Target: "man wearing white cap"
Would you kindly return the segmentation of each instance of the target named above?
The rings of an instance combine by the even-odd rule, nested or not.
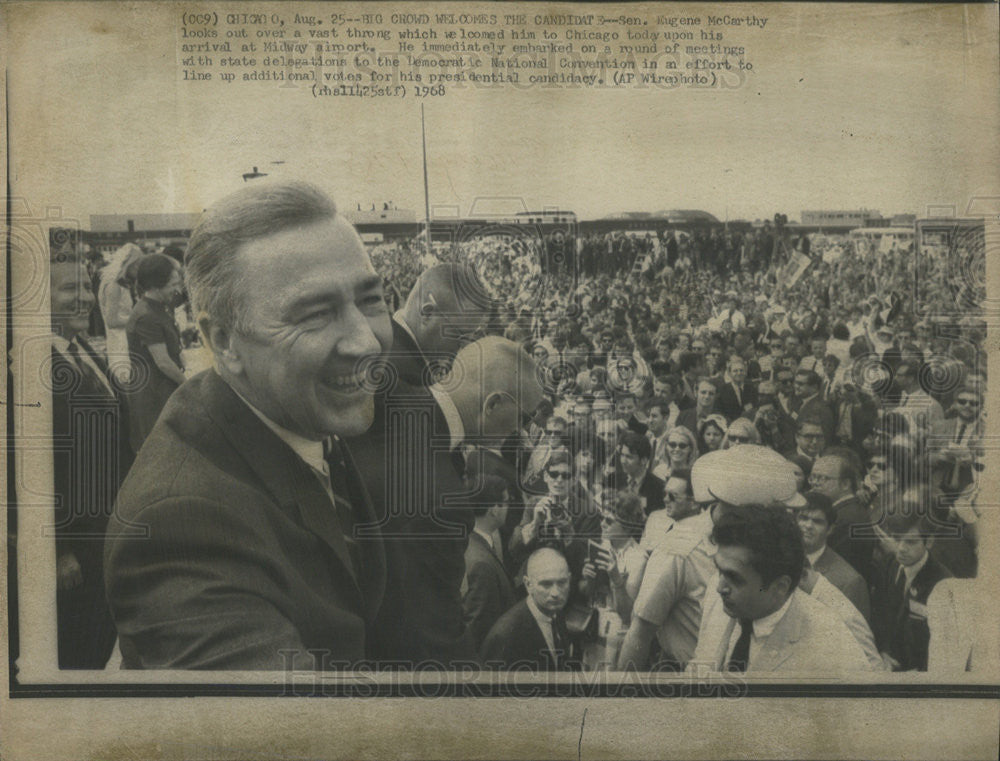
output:
[[[796,480],[792,464],[771,449],[755,445],[739,445],[730,449],[706,455],[698,460],[692,470],[692,483],[696,501],[714,500],[711,510],[713,521],[718,522],[725,515],[743,506],[755,505],[798,508],[807,505],[805,498],[796,491]],[[873,667],[881,667],[881,661],[869,626],[859,611],[841,591],[815,571],[806,571],[799,578],[800,589],[828,607],[847,627]],[[717,584],[710,583],[703,605],[702,629],[699,634],[699,648],[710,616],[716,615],[716,625],[727,625],[725,619],[717,617],[722,609]]]
[[[618,659],[619,669],[644,668],[648,663],[651,643],[655,635],[664,655],[658,667],[670,670],[682,670],[694,654],[701,618],[702,602],[714,571],[712,560],[714,549],[710,542],[711,517],[699,504],[686,496],[682,498],[670,497],[664,510],[652,513],[649,524],[656,516],[665,514],[674,522],[660,536],[647,562],[633,607],[631,622]]]

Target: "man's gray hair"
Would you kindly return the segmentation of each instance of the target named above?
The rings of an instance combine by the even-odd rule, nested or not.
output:
[[[253,183],[222,199],[204,212],[191,236],[185,256],[186,281],[196,318],[203,313],[221,327],[247,333],[246,309],[241,294],[244,278],[252,275],[238,264],[238,251],[242,244],[291,228],[335,217],[336,207],[332,199],[316,186],[300,181]]]

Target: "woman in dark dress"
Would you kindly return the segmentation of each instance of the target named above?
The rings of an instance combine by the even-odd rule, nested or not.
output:
[[[129,385],[129,405],[130,439],[133,450],[137,452],[151,430],[168,398],[185,379],[181,356],[180,334],[173,316],[173,310],[183,294],[183,281],[179,267],[172,258],[161,255],[150,255],[143,258],[138,266],[137,283],[141,296],[132,311],[126,329],[132,373]]]

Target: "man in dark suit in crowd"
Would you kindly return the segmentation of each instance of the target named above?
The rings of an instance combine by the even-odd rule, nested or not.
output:
[[[834,428],[834,414],[829,404],[821,398],[822,382],[818,373],[812,370],[799,370],[793,380],[795,393],[800,403],[797,412],[797,419],[814,419],[820,422],[828,439],[832,436]]]
[[[711,380],[704,378],[697,383],[697,397],[695,406],[682,410],[677,418],[677,425],[682,425],[688,428],[697,439],[698,433],[698,427],[702,420],[715,411],[715,404],[717,393],[717,388]]]
[[[610,486],[620,494],[626,493],[639,497],[646,515],[663,508],[665,496],[664,488],[665,484],[664,480],[651,472],[650,467],[652,452],[652,445],[647,437],[633,431],[625,431],[618,439],[618,468]]]
[[[732,355],[727,363],[728,381],[721,384],[715,402],[715,409],[723,414],[729,422],[741,416],[749,416],[757,403],[757,395],[754,387],[746,382],[747,372],[747,365],[745,360],[738,355]]]
[[[216,365],[182,385],[169,400],[122,487],[115,515],[109,525],[105,553],[106,590],[118,629],[125,668],[314,669],[362,661],[367,655],[368,631],[381,604],[385,583],[385,560],[379,536],[357,537],[355,525],[375,523],[375,513],[341,437],[361,434],[372,424],[374,398],[361,369],[390,346],[392,334],[382,284],[358,235],[323,192],[303,182],[253,183],[206,210],[193,232],[186,255],[187,283],[200,331]]]
[[[515,666],[540,671],[557,671],[580,670],[575,644],[569,636],[562,613],[569,598],[571,575],[566,559],[556,549],[542,548],[535,551],[527,560],[525,581],[528,596],[505,613],[490,630],[481,649],[481,659],[488,668],[507,669]]]
[[[874,603],[875,618],[873,627],[877,645],[888,668],[897,671],[927,671],[930,632],[927,621],[927,600],[935,585],[941,580],[952,576],[951,572],[935,560],[928,551],[933,543],[933,524],[915,508],[921,507],[916,500],[904,500],[901,510],[887,517],[885,529],[894,542],[894,556],[887,557],[876,579]]]
[[[851,565],[826,544],[837,517],[837,512],[831,499],[820,492],[813,490],[805,493],[806,505],[796,511],[797,522],[803,537],[807,566],[821,574],[844,594],[864,617],[866,621],[871,621],[870,596],[867,582]]]
[[[828,435],[820,419],[815,417],[799,416],[795,422],[795,449],[781,453],[788,458],[797,457],[802,458],[809,463],[810,469],[822,451],[827,447]]]
[[[464,346],[456,356],[450,373],[426,390],[437,406],[425,412],[396,416],[387,429],[384,450],[358,450],[367,483],[374,472],[387,479],[381,529],[386,542],[391,574],[389,588],[373,634],[373,657],[405,666],[427,661],[445,664],[473,659],[475,655],[464,624],[461,589],[465,571],[464,555],[474,518],[467,507],[477,499],[478,484],[468,484],[460,478],[462,444],[495,447],[520,426],[523,412],[534,409],[543,396],[534,361],[517,343],[491,335]],[[398,473],[384,474],[381,452],[398,465]],[[425,425],[414,424],[423,413]]]
[[[480,332],[486,321],[489,300],[475,272],[462,265],[435,265],[421,274],[403,306],[392,318],[393,346],[369,371],[376,384],[374,424],[364,433],[347,441],[378,514],[378,530],[385,544],[387,569],[387,594],[372,633],[370,652],[373,660],[414,663],[430,658],[441,662],[474,658],[463,627],[459,585],[462,579],[465,538],[472,525],[472,514],[455,513],[447,518],[441,513],[445,500],[466,492],[465,465],[457,448],[465,433],[452,400],[432,385],[449,371],[460,348]],[[365,526],[361,532],[374,534],[376,527]]]
[[[814,462],[809,478],[810,487],[830,498],[837,517],[831,528],[828,540],[829,545],[866,580],[872,580],[872,560],[875,543],[869,532],[863,530],[872,524],[871,513],[859,503],[855,495],[857,484],[857,473],[846,453],[839,453],[831,449]]]
[[[104,592],[103,565],[103,538],[117,493],[132,461],[124,406],[101,358],[85,339],[94,299],[83,260],[72,250],[53,251],[50,261],[52,336],[52,360],[51,371],[54,472],[56,561],[56,601],[59,668],[103,669],[112,652],[116,633]]]
[[[498,530],[504,525],[510,498],[509,491],[504,480],[498,476],[487,475],[483,477],[479,498],[474,503],[471,510],[475,518],[475,525],[465,552],[465,572],[463,600],[464,618],[474,648],[478,651],[487,633],[500,616],[516,603],[517,597],[503,562],[503,547],[497,541]]]
[[[840,387],[840,394],[834,406],[836,421],[834,432],[834,439],[838,444],[849,447],[860,455],[863,451],[863,441],[872,431],[878,419],[878,407],[875,401],[856,386],[852,378],[848,377]]]

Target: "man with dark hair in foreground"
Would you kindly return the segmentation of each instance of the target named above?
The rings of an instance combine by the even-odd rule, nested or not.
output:
[[[711,536],[717,547],[715,562],[719,575],[715,593],[709,592],[704,609],[697,647],[689,669],[754,673],[778,671],[833,674],[871,669],[864,652],[847,627],[834,612],[798,588],[804,565],[804,552],[801,535],[792,517],[785,511],[758,505],[748,505],[731,510],[717,520]]]

